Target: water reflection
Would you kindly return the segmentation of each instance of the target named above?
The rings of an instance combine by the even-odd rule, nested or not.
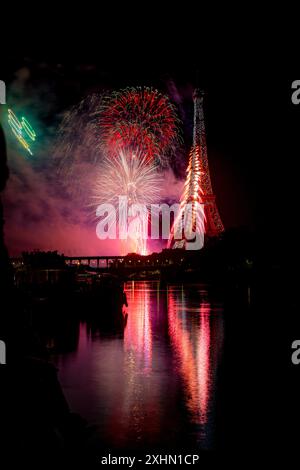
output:
[[[223,310],[202,286],[172,286],[162,289],[158,282],[127,282],[126,289],[128,304],[128,319],[123,338],[118,335],[108,337],[100,333],[93,335],[85,323],[80,325],[77,353],[63,354],[57,357],[61,381],[72,409],[98,426],[101,443],[112,448],[171,448],[197,445],[203,448],[214,448],[215,420],[216,381],[218,366],[222,354],[223,336]]]
[[[196,426],[197,437],[204,447],[210,448],[212,444],[211,427],[213,423],[213,406],[215,395],[215,384],[218,361],[223,344],[223,328],[222,309],[217,306],[212,307],[207,298],[207,291],[196,288],[194,299],[187,298],[187,292],[182,288],[169,287],[168,292],[168,312],[170,337],[175,353],[175,362],[183,380],[185,391],[185,401],[191,420]]]
[[[148,429],[153,428],[156,419],[155,414],[156,404],[149,387],[151,383],[153,388],[156,385],[152,383],[151,370],[152,372],[152,348],[151,307],[150,288],[145,282],[137,283],[133,282],[126,286],[127,301],[129,306],[128,311],[130,318],[126,326],[124,337],[124,371],[125,385],[122,410],[123,417],[122,422],[123,430],[132,441],[140,442],[144,439],[148,440],[148,432],[143,430],[145,422]]]
[[[150,313],[151,308],[150,293],[149,287],[146,282],[141,282],[137,284],[133,281],[131,284],[126,286],[126,293],[129,306],[130,316],[130,320],[125,331],[124,340],[124,350],[127,355],[133,359],[135,369],[141,370],[145,373],[151,372],[152,360],[152,335]]]

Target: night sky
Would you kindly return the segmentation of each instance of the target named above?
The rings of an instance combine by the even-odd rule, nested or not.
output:
[[[103,46],[97,52],[71,49],[62,49],[42,54],[9,55],[0,76],[8,84],[8,103],[16,110],[21,109],[35,124],[39,133],[38,148],[32,164],[24,158],[24,153],[10,135],[7,142],[11,177],[4,198],[6,225],[6,239],[10,254],[15,255],[26,249],[57,249],[67,254],[84,254],[86,247],[95,254],[109,252],[111,247],[95,238],[95,228],[77,202],[65,197],[59,184],[55,183],[55,169],[51,163],[52,146],[55,141],[57,130],[65,112],[91,92],[143,85],[152,86],[168,94],[177,108],[181,120],[184,143],[178,150],[166,183],[175,198],[180,195],[189,146],[192,138],[192,90],[198,85],[206,91],[205,109],[209,162],[213,187],[222,219],[226,228],[243,227],[266,233],[268,222],[274,229],[273,244],[281,225],[277,216],[283,211],[283,200],[280,186],[285,187],[285,195],[291,189],[286,180],[280,182],[282,161],[292,169],[294,162],[292,154],[297,152],[297,138],[293,135],[295,142],[290,155],[288,142],[283,136],[291,119],[296,127],[300,117],[300,111],[290,104],[290,80],[273,80],[254,69],[241,64],[233,69],[230,65],[212,70],[206,64],[200,54],[191,49],[185,53],[174,44],[170,50],[165,42],[164,47],[152,46],[143,57],[132,46],[130,55]],[[292,170],[291,180],[296,176]]]

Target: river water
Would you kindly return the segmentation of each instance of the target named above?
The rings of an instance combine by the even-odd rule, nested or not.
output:
[[[123,336],[92,331],[86,323],[80,323],[74,350],[57,355],[55,360],[59,370],[59,378],[71,409],[93,424],[103,445],[110,449],[124,449],[185,448],[214,449],[216,445],[216,409],[218,386],[218,373],[222,360],[224,340],[223,304],[202,284],[161,286],[157,281],[132,281],[125,284],[128,303],[128,319]]]

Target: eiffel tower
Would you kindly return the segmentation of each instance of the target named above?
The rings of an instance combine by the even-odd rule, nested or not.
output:
[[[217,236],[225,230],[221,220],[216,203],[216,199],[213,193],[208,163],[204,113],[203,107],[204,93],[201,89],[196,89],[193,96],[194,108],[193,145],[190,152],[189,161],[187,171],[187,176],[184,187],[184,191],[181,200],[179,216],[175,222],[171,233],[168,246],[174,248],[185,248],[186,242],[184,237],[180,240],[173,239],[176,231],[176,224],[182,224],[183,215],[188,204],[192,208],[187,215],[188,222],[184,224],[184,230],[195,233],[195,230],[203,230],[207,236],[212,237]],[[202,225],[200,221],[197,229],[197,208],[199,204],[204,206],[204,214],[202,214]]]
[[[200,184],[202,191],[200,203],[204,204],[205,216],[205,233],[209,236],[216,236],[225,230],[222,223],[216,203],[216,199],[213,193],[209,169],[208,161],[205,126],[203,105],[204,97],[204,92],[198,89],[196,89],[193,96],[194,102],[194,119],[193,142],[193,146],[195,149],[199,148],[200,160]]]

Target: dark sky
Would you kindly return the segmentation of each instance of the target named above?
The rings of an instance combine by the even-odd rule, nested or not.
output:
[[[119,42],[116,46],[103,44],[99,37],[99,47],[87,48],[87,37],[78,49],[78,43],[64,43],[64,47],[49,49],[43,53],[38,52],[21,55],[10,54],[2,63],[1,76],[8,84],[14,83],[17,71],[24,67],[30,70],[30,87],[45,88],[38,96],[40,120],[43,125],[52,129],[59,124],[62,113],[88,93],[94,91],[140,85],[149,85],[166,92],[174,99],[169,88],[175,86],[181,99],[180,108],[185,146],[182,154],[187,153],[192,133],[192,88],[200,85],[206,92],[205,107],[209,161],[213,186],[220,212],[226,227],[246,226],[256,230],[266,230],[267,222],[273,226],[276,233],[282,231],[283,220],[287,218],[292,206],[285,208],[284,199],[294,197],[292,182],[295,178],[294,164],[299,147],[297,136],[297,128],[300,118],[300,111],[290,104],[290,80],[280,80],[271,72],[253,67],[253,62],[249,63],[241,58],[241,62],[216,61],[214,69],[209,66],[207,60],[208,49],[203,56],[201,49],[194,44],[189,47],[181,43],[179,30],[177,40],[173,41],[167,37],[160,43],[158,37],[156,42],[149,45],[141,52],[134,37],[123,44]],[[184,160],[174,168],[177,178],[184,167]],[[41,113],[41,98],[45,105]],[[90,40],[95,41],[95,36]]]

